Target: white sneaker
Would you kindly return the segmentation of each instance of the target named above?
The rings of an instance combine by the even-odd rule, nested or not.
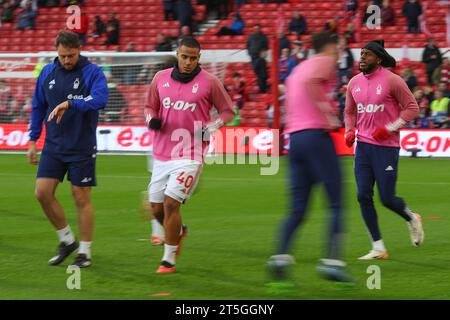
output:
[[[422,223],[422,219],[419,213],[414,213],[415,217],[411,221],[407,222],[408,227],[410,232],[411,241],[413,245],[417,247],[418,246],[422,244],[424,240],[424,232]]]
[[[389,257],[388,252],[386,251],[372,250],[367,254],[358,258],[358,260],[365,260],[382,259],[388,259]]]

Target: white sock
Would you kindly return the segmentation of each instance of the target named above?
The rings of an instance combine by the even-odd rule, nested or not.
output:
[[[78,254],[86,254],[87,258],[90,259],[91,259],[91,248],[92,242],[90,241],[80,241],[79,249],[78,250]]]
[[[380,240],[372,242],[372,246],[373,250],[380,251],[386,251],[383,240],[381,238]]]
[[[161,238],[159,239],[164,239],[164,229],[162,225],[161,225],[157,219],[153,218],[151,221],[152,227],[152,236],[155,236]]]
[[[56,231],[60,242],[64,242],[67,245],[72,244],[75,240],[74,234],[73,234],[69,225],[68,225],[64,228]]]
[[[407,207],[406,206],[404,212],[410,216],[412,218],[410,219],[415,219],[417,218],[415,214]]]
[[[166,261],[173,265],[175,265],[175,254],[178,246],[177,245],[173,246],[172,245],[164,244],[164,250],[163,261]]]

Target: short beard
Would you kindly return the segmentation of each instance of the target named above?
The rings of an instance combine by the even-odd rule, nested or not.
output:
[[[366,65],[366,69],[364,70],[361,69],[359,70],[365,74],[369,74],[376,70],[376,69],[378,65],[376,64],[369,64],[371,65]]]

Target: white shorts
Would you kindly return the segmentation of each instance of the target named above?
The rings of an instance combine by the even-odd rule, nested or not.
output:
[[[184,203],[193,193],[197,185],[202,168],[202,162],[191,160],[175,160],[163,161],[154,159],[152,177],[148,189],[150,202],[155,203],[163,203],[166,195],[182,203]]]

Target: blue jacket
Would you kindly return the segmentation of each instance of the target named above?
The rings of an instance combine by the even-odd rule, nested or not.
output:
[[[86,57],[80,56],[79,61],[73,70],[66,71],[56,57],[53,63],[45,66],[39,76],[32,101],[32,108],[30,128],[30,140],[36,141],[40,137],[43,121],[46,126],[46,137],[43,152],[60,155],[68,161],[75,161],[91,156],[96,153],[96,129],[98,121],[99,110],[106,107],[108,100],[108,91],[106,78],[98,66],[90,63]],[[47,119],[52,110],[58,105],[66,100],[71,100],[71,108],[65,111],[60,123],[56,125],[56,117],[49,123]]]

